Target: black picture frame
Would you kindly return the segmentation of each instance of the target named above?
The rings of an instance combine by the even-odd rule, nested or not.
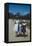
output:
[[[5,30],[4,35],[4,42],[7,43],[14,43],[25,42],[31,42],[31,4],[26,4],[22,3],[24,4],[18,3],[5,3],[4,6],[4,25],[5,29],[3,30]],[[19,18],[20,17],[16,18],[15,16],[13,17],[11,16],[10,18],[8,13],[9,9],[8,6],[9,8],[9,4],[13,4],[16,5],[14,4],[18,5],[16,4],[21,5],[29,5],[30,7],[30,41],[19,41],[9,42],[8,39],[9,32],[8,28],[9,30],[8,20],[9,18],[16,19],[21,19],[21,17]]]

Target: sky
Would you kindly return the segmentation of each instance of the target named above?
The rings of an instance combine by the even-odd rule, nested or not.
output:
[[[30,13],[30,6],[26,5],[18,5],[10,4],[9,7],[9,12],[15,14],[18,12],[20,12],[21,15],[25,15],[29,13]]]
[[[31,6],[31,13],[32,11],[32,4]]]
[[[31,20],[32,18],[32,4],[31,6]]]

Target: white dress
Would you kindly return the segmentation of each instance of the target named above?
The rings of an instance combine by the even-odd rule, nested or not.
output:
[[[18,24],[15,24],[15,31],[18,32]]]

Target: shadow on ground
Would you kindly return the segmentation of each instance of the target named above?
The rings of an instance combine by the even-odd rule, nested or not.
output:
[[[29,35],[25,35],[19,34],[21,35],[16,35],[16,37],[27,37]]]

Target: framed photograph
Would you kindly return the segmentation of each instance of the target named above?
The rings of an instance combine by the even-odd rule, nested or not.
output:
[[[4,8],[5,18],[4,16],[5,22],[4,20],[5,26],[5,33],[4,33],[5,35],[4,38],[5,36],[4,41],[7,43],[12,43],[25,42],[31,42],[31,4],[27,4],[15,3],[5,3]]]

